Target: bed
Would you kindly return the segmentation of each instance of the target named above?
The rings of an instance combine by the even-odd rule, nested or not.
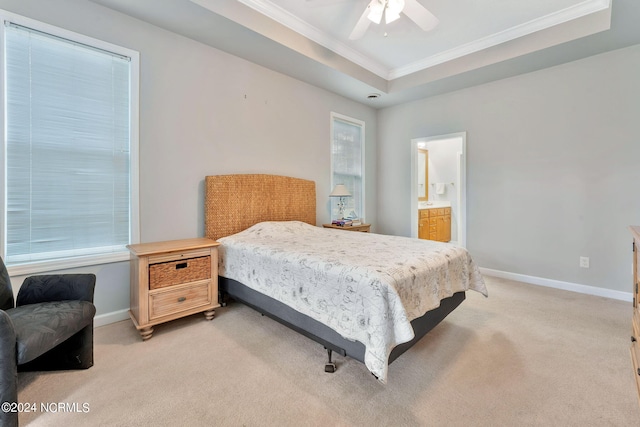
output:
[[[364,363],[374,376],[383,383],[387,382],[388,365],[438,324],[465,299],[465,292],[471,289],[487,295],[486,287],[477,268],[466,249],[444,243],[370,233],[347,232],[316,227],[316,199],[314,182],[290,177],[253,174],[207,176],[205,182],[205,236],[219,241],[219,288],[221,293],[245,304],[320,343],[327,349],[331,367],[331,352],[336,352]]]

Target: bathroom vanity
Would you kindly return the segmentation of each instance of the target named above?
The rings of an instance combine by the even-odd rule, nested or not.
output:
[[[435,202],[420,202],[418,208],[418,238],[422,239],[439,241],[448,243],[451,239],[451,207],[450,202]]]

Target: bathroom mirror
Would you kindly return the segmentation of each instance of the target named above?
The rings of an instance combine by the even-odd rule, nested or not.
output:
[[[466,132],[462,132],[443,135],[411,139],[411,236],[417,238],[419,210],[442,206],[451,206],[451,243],[466,247],[466,180],[465,176],[466,162]]]
[[[418,201],[428,201],[429,192],[428,171],[428,150],[421,148],[417,148],[417,162],[418,174],[417,178],[418,182]]]

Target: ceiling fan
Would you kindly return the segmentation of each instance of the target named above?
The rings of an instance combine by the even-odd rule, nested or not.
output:
[[[396,20],[400,17],[400,13],[404,13],[409,18],[413,21],[424,31],[428,31],[434,28],[440,22],[437,18],[416,0],[371,0],[367,7],[359,19],[349,37],[352,40],[356,40],[362,37],[372,22],[378,24],[381,22],[383,14],[387,24]]]

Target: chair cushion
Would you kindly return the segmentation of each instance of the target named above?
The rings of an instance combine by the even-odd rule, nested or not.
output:
[[[6,311],[13,322],[16,334],[17,348],[17,359],[18,365],[28,362],[32,360],[63,342],[88,325],[91,324],[96,310],[94,305],[90,302],[77,300],[71,301],[67,300],[24,305]]]

